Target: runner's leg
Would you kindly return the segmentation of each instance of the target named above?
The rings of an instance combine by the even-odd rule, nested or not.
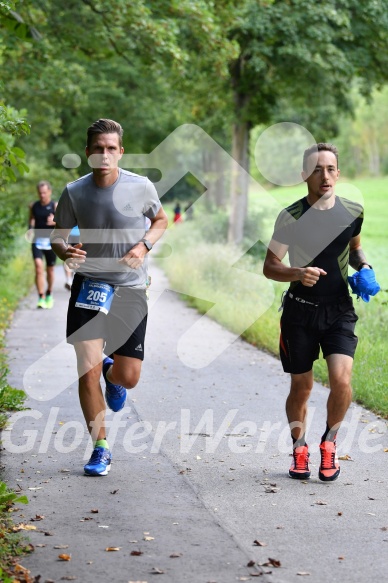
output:
[[[45,292],[45,285],[44,270],[43,263],[42,259],[38,258],[34,258],[35,270],[35,282],[36,286],[39,296],[44,296]]]
[[[75,342],[74,346],[77,358],[77,364],[79,379],[79,393],[80,403],[88,430],[91,434],[93,442],[106,438],[105,419],[106,404],[103,395],[100,384],[100,379],[102,367],[102,357],[103,339],[94,339],[85,341]]]
[[[54,272],[55,266],[47,266],[47,288],[48,292],[52,293],[54,282]]]
[[[142,360],[133,357],[123,356],[115,354],[114,357],[114,362],[108,372],[107,377],[110,382],[114,384],[123,386],[127,389],[131,389],[135,387],[139,381],[142,365]]]
[[[327,424],[330,429],[340,425],[352,400],[352,389],[350,384],[353,364],[353,357],[342,354],[330,354],[326,359],[328,368],[330,388],[330,392],[327,404]]]
[[[296,441],[305,436],[307,417],[307,404],[313,385],[313,373],[312,369],[310,371],[300,374],[291,374],[291,383],[290,392],[286,401],[286,412],[291,431],[292,436]]]

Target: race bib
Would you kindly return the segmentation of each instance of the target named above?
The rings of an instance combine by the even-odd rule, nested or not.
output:
[[[50,238],[40,237],[36,239],[35,244],[37,248],[37,249],[44,250],[49,250],[51,249]]]
[[[93,281],[89,279],[84,279],[83,283],[74,307],[78,307],[87,309],[100,311],[106,314],[109,312],[113,299],[115,288],[107,283],[97,281]]]

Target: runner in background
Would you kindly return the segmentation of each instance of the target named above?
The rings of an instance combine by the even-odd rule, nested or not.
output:
[[[52,192],[52,188],[50,182],[43,180],[37,184],[37,188],[39,199],[30,205],[29,210],[29,229],[34,229],[34,235],[32,245],[32,252],[35,269],[35,282],[39,298],[38,299],[37,308],[42,309],[51,309],[54,304],[52,292],[54,283],[54,268],[56,260],[56,256],[51,247],[50,240],[50,234],[55,224],[54,219],[54,214],[56,209],[57,203],[51,200]],[[43,258],[46,260],[46,279],[44,269]]]

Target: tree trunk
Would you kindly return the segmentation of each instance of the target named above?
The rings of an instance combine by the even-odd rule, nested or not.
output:
[[[243,239],[245,219],[247,215],[248,199],[249,158],[249,139],[250,129],[249,122],[243,121],[239,121],[234,124],[233,131],[233,139],[232,156],[234,160],[232,164],[231,189],[231,210],[229,222],[228,243],[237,244],[241,243]]]

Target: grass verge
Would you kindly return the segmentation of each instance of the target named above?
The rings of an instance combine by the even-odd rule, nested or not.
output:
[[[280,284],[266,280],[262,274],[262,265],[260,261],[247,255],[238,261],[233,261],[233,249],[227,246],[200,242],[199,228],[193,222],[180,225],[168,233],[168,242],[173,250],[172,258],[158,259],[159,263],[168,276],[173,289],[184,292],[185,299],[202,313],[205,313],[252,344],[273,354],[278,357],[279,317],[278,308],[280,304],[282,291],[288,288],[287,284]],[[352,383],[355,401],[382,416],[388,419],[388,394],[386,388],[388,349],[388,316],[386,294],[384,291],[371,299],[370,303],[354,302],[359,319],[356,330],[359,340],[354,366]],[[327,371],[325,361],[321,359],[314,364],[315,378],[324,384],[328,383]],[[386,274],[382,271],[382,279],[386,282]],[[289,382],[285,376],[284,382]]]
[[[20,299],[26,295],[30,289],[33,281],[33,264],[30,253],[30,246],[20,237],[15,240],[14,247],[11,251],[12,256],[7,264],[0,266],[0,399],[0,431],[6,425],[7,417],[7,412],[22,409],[26,396],[24,392],[10,386],[7,381],[8,370],[5,346],[5,333],[12,319],[13,313]],[[26,570],[17,563],[17,557],[31,551],[31,547],[19,532],[15,532],[15,528],[11,518],[11,512],[18,509],[13,507],[13,503],[28,503],[27,497],[20,497],[15,493],[8,489],[5,483],[0,480],[0,581],[7,583],[12,583],[16,581],[26,581]]]

